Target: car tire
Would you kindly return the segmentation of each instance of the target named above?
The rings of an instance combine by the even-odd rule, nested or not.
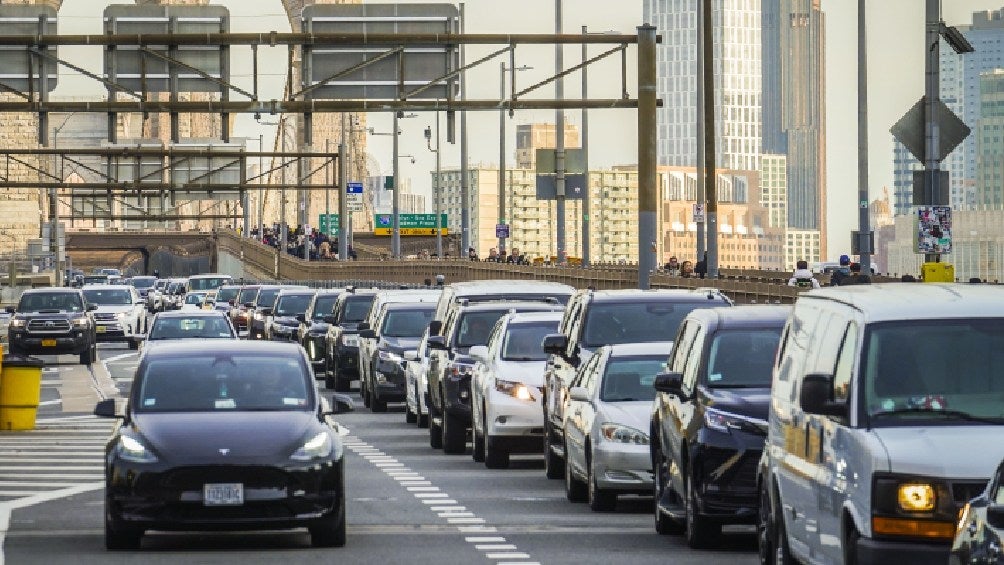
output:
[[[343,547],[346,543],[346,523],[345,500],[344,477],[344,463],[342,463],[342,470],[343,470],[339,495],[339,510],[334,517],[319,520],[307,527],[311,537],[311,545],[314,547]]]
[[[134,338],[132,338],[128,340],[128,348],[131,350],[138,350],[139,348],[139,341]]]
[[[416,423],[419,428],[425,428],[429,427],[430,423],[429,414],[423,414],[419,413],[415,415],[417,419]]]
[[[783,514],[779,514],[774,525],[774,539],[773,548],[774,554],[771,562],[777,565],[795,565],[797,562],[791,553],[786,532]]]
[[[371,405],[371,398],[369,395],[365,380],[360,378],[360,394],[362,398],[365,407],[369,408]]]
[[[682,533],[683,525],[672,517],[660,512],[660,501],[667,494],[665,490],[669,489],[668,465],[659,445],[657,437],[653,437],[653,457],[654,471],[653,475],[654,521],[656,532],[660,535],[677,535]]]
[[[416,423],[417,417],[416,413],[406,404],[405,411],[405,419],[406,423],[411,424]]]
[[[564,475],[564,461],[551,449],[551,442],[552,434],[550,425],[545,414],[544,448],[545,476],[549,479],[561,479]]]
[[[774,553],[774,533],[773,520],[770,497],[767,490],[764,485],[760,485],[759,492],[759,497],[760,501],[758,513],[757,532],[758,554],[758,558],[760,565],[773,565],[775,556]]]
[[[484,462],[487,469],[507,469],[510,465],[510,453],[506,450],[500,447],[496,439],[489,435],[486,438],[484,444]]]
[[[484,431],[479,431],[476,426],[472,426],[472,458],[474,462],[484,462],[486,453],[485,440]],[[482,430],[486,430],[487,429],[482,423]]]
[[[860,539],[860,533],[853,523],[849,525],[849,530],[845,538],[843,546],[844,565],[858,565],[857,546]]]
[[[463,422],[457,417],[448,413],[444,413],[442,420],[443,449],[446,454],[463,454],[466,450],[467,429]]]
[[[110,516],[109,503],[106,498],[105,505],[105,545],[107,550],[114,551],[134,551],[140,549],[142,537],[144,533],[143,529],[126,527],[120,524]]]
[[[571,502],[575,503],[586,502],[588,494],[586,483],[575,477],[570,466],[569,458],[566,452],[565,463],[565,490],[566,498]]]
[[[387,402],[374,394],[370,393],[370,407],[372,412],[377,413],[383,413],[387,412]]]
[[[337,377],[330,372],[331,371],[326,371],[324,376],[325,388],[331,390],[337,390],[338,384]]]
[[[592,462],[592,455],[587,464],[587,470],[588,502],[591,509],[596,512],[611,512],[616,509],[617,501],[617,495],[614,491],[600,489],[596,482],[596,478]]]
[[[443,445],[442,440],[442,424],[436,422],[436,419],[432,416],[433,408],[429,406],[430,414],[428,418],[429,426],[430,447],[434,449],[442,449]]]
[[[80,353],[79,358],[79,364],[90,366],[96,361],[97,356],[96,349],[96,343],[90,344],[85,351]]]
[[[699,515],[698,510],[696,489],[692,473],[686,480],[686,525],[685,536],[688,546],[694,549],[703,549],[712,547],[717,540],[721,533],[721,525]]]

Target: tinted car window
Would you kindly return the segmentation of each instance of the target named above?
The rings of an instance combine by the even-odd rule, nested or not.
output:
[[[201,305],[204,301],[206,295],[199,293],[189,293],[185,298],[185,304],[190,304]]]
[[[277,410],[306,410],[310,403],[305,369],[297,359],[257,355],[190,355],[184,358],[154,359],[144,365],[138,377],[141,384],[134,410],[138,412]]]
[[[123,289],[86,289],[83,291],[87,300],[92,303],[100,305],[129,305],[133,303],[131,291]]]
[[[157,279],[154,277],[134,277],[130,282],[130,284],[138,289],[146,289],[152,287],[156,283]]]
[[[495,324],[507,311],[501,310],[497,311],[485,311],[465,312],[461,317],[457,325],[457,337],[455,345],[459,347],[470,347],[480,345],[486,345],[491,332]]]
[[[701,303],[685,303],[652,300],[645,302],[594,303],[587,312],[582,342],[583,346],[593,348],[602,346],[629,343],[644,343],[658,341],[672,341],[686,315],[700,306],[709,307],[708,301]]]
[[[434,313],[434,308],[410,310],[397,309],[388,311],[384,318],[380,332],[383,337],[420,337],[431,321]]]
[[[37,293],[26,293],[21,296],[17,309],[20,312],[38,312],[46,310],[78,312],[83,310],[82,304],[78,294],[65,292],[59,293],[50,293],[41,292]]]
[[[553,333],[557,330],[558,321],[548,322],[511,324],[507,327],[507,332],[503,339],[502,350],[502,359],[516,361],[540,361],[548,359],[543,350],[542,343],[545,336]]]
[[[216,302],[228,302],[236,297],[238,292],[238,288],[226,288],[224,289],[219,289],[216,296]]]
[[[615,357],[608,362],[604,375],[600,395],[600,399],[607,402],[624,401],[650,401],[655,399],[656,392],[653,385],[656,375],[665,369],[666,355],[640,357]]]
[[[315,302],[312,317],[313,320],[322,320],[327,315],[331,315],[333,311],[333,308],[337,300],[337,296],[327,296],[323,297],[318,297]]]
[[[275,315],[284,316],[292,316],[305,313],[312,297],[311,295],[286,295],[280,297],[277,301],[275,309]]]
[[[231,277],[214,277],[212,278],[196,278],[190,279],[190,286],[192,290],[213,290],[231,282]]]
[[[372,305],[375,296],[370,295],[347,298],[345,308],[342,317],[341,322],[360,322],[364,320]]]
[[[780,337],[781,328],[774,329],[760,329],[724,330],[717,332],[712,341],[709,353],[707,384],[713,387],[770,387],[772,372],[776,352]]]
[[[275,299],[281,289],[261,289],[257,296],[256,306],[263,307],[271,306],[275,301]]]
[[[241,304],[245,304],[254,300],[257,294],[259,289],[256,287],[252,288],[245,288],[240,291],[238,302]]]
[[[169,317],[157,317],[150,331],[148,339],[153,340],[199,338],[233,338],[232,331],[226,320],[219,316],[173,316]]]

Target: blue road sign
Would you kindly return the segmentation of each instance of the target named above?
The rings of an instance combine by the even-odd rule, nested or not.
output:
[[[496,238],[502,239],[510,237],[510,226],[507,224],[496,224]]]
[[[346,194],[363,194],[363,184],[360,182],[348,182],[346,188]]]

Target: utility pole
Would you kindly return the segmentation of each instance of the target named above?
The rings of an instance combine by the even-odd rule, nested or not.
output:
[[[258,229],[259,241],[264,243],[264,204],[265,194],[264,190],[259,189],[257,192],[258,214]],[[263,160],[263,156],[259,154],[258,161],[259,161],[258,180],[258,184],[264,184],[265,179],[262,175],[264,174]],[[263,134],[259,134],[259,153],[263,152]],[[161,209],[164,210],[163,199]]]
[[[714,37],[713,32],[714,28],[712,0],[702,0],[703,8],[703,32],[704,59],[703,64],[705,96],[704,100],[705,156],[705,188],[707,200],[706,208],[707,224],[707,250],[708,258],[706,263],[707,275],[711,279],[718,277],[718,253],[717,192],[715,108],[714,71]]]
[[[498,224],[507,224],[505,184],[506,164],[506,143],[505,120],[505,114],[504,101],[505,101],[506,67],[504,61],[500,63],[500,95],[499,128],[500,149],[499,160],[498,189]],[[500,257],[506,248],[506,237],[498,237],[498,249]]]
[[[869,201],[870,203],[868,176],[869,163],[868,154],[868,128],[867,47],[866,4],[865,0],[858,0],[858,155],[859,181],[858,201],[859,211],[859,230],[858,234],[861,251],[858,256],[862,274],[871,274],[871,261],[870,244],[861,241],[861,237],[870,239],[871,228],[869,214]]]
[[[697,10],[697,40],[696,87],[697,91],[696,110],[697,121],[696,126],[697,139],[696,150],[696,204],[704,212],[695,218],[696,230],[696,260],[701,260],[706,252],[706,192],[705,147],[707,131],[704,126],[704,108],[705,98],[704,65],[705,58],[704,45],[705,30],[703,25],[704,19],[703,10]]]
[[[392,252],[393,259],[401,259],[400,224],[400,206],[399,165],[399,135],[398,133],[400,112],[394,112],[392,127],[393,145],[392,171],[393,177],[392,210],[392,238],[391,242]]]
[[[588,267],[590,263],[590,204],[591,182],[588,153],[589,141],[588,118],[588,109],[581,109],[581,128],[583,157],[586,180],[582,205],[583,214],[581,220],[581,267]],[[582,72],[582,99],[588,99],[588,66],[584,65],[588,58],[587,44],[583,43],[581,48]],[[583,37],[588,34],[587,26],[582,26]]]
[[[327,224],[326,223],[327,229],[325,235],[329,235],[331,231],[330,193],[331,184],[330,161],[327,161],[324,168],[325,172],[325,213]],[[330,138],[325,138],[325,153],[330,155]]]
[[[948,204],[937,200],[941,194],[940,179],[940,165],[939,152],[940,130],[936,113],[940,96],[940,56],[941,18],[941,0],[926,0],[925,85],[925,157],[924,162],[927,181],[925,185],[927,193],[926,202],[928,206]],[[925,263],[940,262],[940,254],[925,254]]]
[[[464,254],[472,245],[470,218],[470,182],[468,170],[468,142],[467,115],[466,111],[460,111],[461,147],[461,164],[460,168],[461,176],[461,217],[462,249]],[[461,101],[467,101],[466,71],[462,71],[460,76],[461,90]],[[459,6],[460,16],[460,33],[465,34],[465,4],[461,2]],[[466,44],[460,46],[460,60],[461,68],[466,68]]]
[[[286,206],[287,165],[289,164],[283,156],[282,161],[281,178],[283,186],[281,190],[280,209],[280,237],[279,254],[286,253],[288,238],[288,230]],[[281,139],[281,144],[282,152],[285,153],[286,149],[286,119],[284,117],[279,120],[279,124]]]
[[[639,164],[638,175],[639,207],[638,218],[639,288],[646,290],[650,288],[650,277],[656,266],[657,210],[659,202],[659,189],[657,181],[657,126],[653,118],[657,112],[656,43],[656,28],[650,25],[638,26],[638,146]]]
[[[564,114],[563,110],[556,110],[556,150],[555,154],[556,180],[556,236],[557,258],[558,264],[564,264],[566,260],[566,232],[565,228],[566,200],[564,129],[565,129]],[[555,33],[561,35],[563,30],[562,19],[562,0],[555,0]],[[563,69],[563,45],[555,44],[555,74],[559,76]],[[562,78],[557,78],[555,85],[557,100],[564,100],[564,86]]]
[[[441,260],[443,256],[442,241],[441,208],[441,160],[439,126],[439,113],[437,110],[435,131],[436,141],[436,148],[432,149],[432,130],[429,126],[425,130],[425,136],[429,151],[436,153],[436,171],[433,192],[436,233],[436,249],[437,259]]]
[[[338,185],[339,197],[339,217],[338,240],[338,257],[340,261],[346,261],[348,257],[348,244],[346,235],[347,215],[346,188],[347,184],[346,137],[346,118],[345,113],[341,113],[341,124],[340,141],[338,150],[339,168],[339,181]]]

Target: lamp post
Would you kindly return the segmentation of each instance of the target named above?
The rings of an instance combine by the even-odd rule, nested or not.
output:
[[[441,203],[441,160],[439,126],[439,113],[437,110],[436,115],[436,126],[435,130],[436,144],[436,148],[433,149],[431,143],[432,131],[430,127],[425,128],[425,135],[428,149],[436,154],[436,172],[433,197],[434,201],[434,208],[436,231],[436,251],[437,259],[441,260],[443,251],[442,246]]]
[[[397,259],[401,259],[400,238],[399,181],[399,137],[400,133],[398,119],[418,117],[415,113],[404,114],[403,112],[395,112],[393,120],[392,132],[388,133],[376,133],[372,127],[367,128],[368,135],[393,135],[393,143],[392,171],[393,179],[392,210],[392,236],[391,245],[393,258]]]
[[[505,179],[506,173],[506,150],[505,117],[506,112],[504,107],[506,79],[506,72],[510,72],[514,75],[516,71],[529,70],[533,68],[525,65],[518,67],[507,68],[504,61],[500,63],[500,103],[499,126],[500,149],[498,187],[498,224],[507,224],[506,203]],[[506,250],[506,237],[498,237],[498,244],[499,254]]]

